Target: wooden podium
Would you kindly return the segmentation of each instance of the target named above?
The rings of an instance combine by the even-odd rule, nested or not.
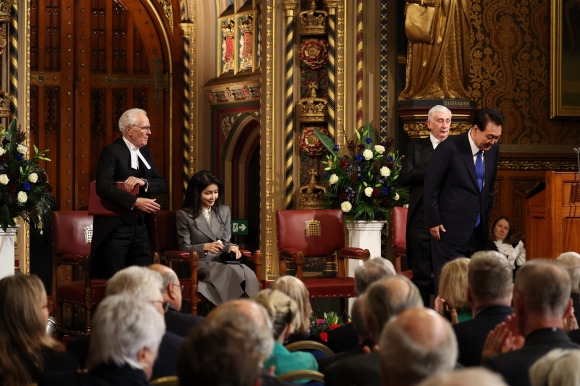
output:
[[[526,240],[526,259],[543,258],[549,258],[554,259],[563,252],[572,251],[580,253],[580,185],[578,173],[547,171],[545,181],[545,188],[529,197],[526,202],[525,218]]]

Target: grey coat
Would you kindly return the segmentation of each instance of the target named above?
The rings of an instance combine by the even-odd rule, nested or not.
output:
[[[249,296],[255,295],[259,290],[259,284],[254,272],[245,265],[232,265],[219,262],[219,255],[209,253],[205,255],[203,249],[205,243],[222,240],[224,244],[224,251],[228,251],[231,246],[236,244],[230,243],[231,234],[230,215],[229,207],[220,205],[219,210],[222,222],[218,217],[216,211],[212,209],[211,216],[211,229],[205,217],[201,214],[194,220],[192,212],[189,208],[178,210],[176,214],[177,234],[180,250],[187,251],[196,251],[200,257],[198,292],[215,305],[242,297],[245,293]]]

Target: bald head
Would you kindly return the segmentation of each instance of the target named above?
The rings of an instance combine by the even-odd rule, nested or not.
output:
[[[162,278],[163,282],[163,299],[171,304],[176,310],[180,310],[182,306],[182,300],[181,285],[178,278],[176,273],[169,267],[161,264],[153,264],[146,267],[160,274]]]
[[[418,288],[409,280],[403,276],[394,276],[379,280],[378,282],[372,284],[367,291],[364,306],[368,329],[372,340],[377,343],[382,329],[386,322],[392,317],[397,315],[405,310],[416,307],[422,307],[423,303]]]
[[[272,328],[272,324],[266,310],[261,305],[254,301],[249,299],[238,299],[223,303],[211,311],[207,316],[206,320],[210,321],[215,320],[219,323],[227,321],[232,315],[241,314],[252,322],[246,326],[240,326],[240,328],[248,329],[247,334],[249,338],[253,339],[255,347],[263,354],[264,359],[270,357],[274,343]]]
[[[482,367],[472,367],[470,368],[448,372],[440,373],[420,383],[419,386],[462,386],[466,385],[475,386],[508,386],[500,375]]]
[[[457,360],[458,350],[455,335],[449,322],[433,310],[421,307],[409,309],[402,312],[387,323],[381,335],[379,343],[379,353],[384,385],[414,385],[431,375],[441,371],[447,371],[453,369]]]

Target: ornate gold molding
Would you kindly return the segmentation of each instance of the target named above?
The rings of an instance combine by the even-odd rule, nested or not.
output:
[[[500,153],[498,169],[503,170],[513,170],[540,171],[544,170],[567,171],[577,171],[577,161],[573,154],[542,153],[539,152],[535,153],[524,154],[520,153]]]
[[[9,22],[10,20],[10,10],[11,4],[14,2],[11,0],[0,0],[0,22]]]

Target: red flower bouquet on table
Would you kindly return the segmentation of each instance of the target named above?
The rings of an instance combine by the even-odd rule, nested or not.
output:
[[[328,342],[328,332],[343,325],[342,321],[332,310],[331,312],[323,314],[323,318],[316,318],[313,314],[311,319],[310,333],[311,337],[318,337],[324,342]]]

